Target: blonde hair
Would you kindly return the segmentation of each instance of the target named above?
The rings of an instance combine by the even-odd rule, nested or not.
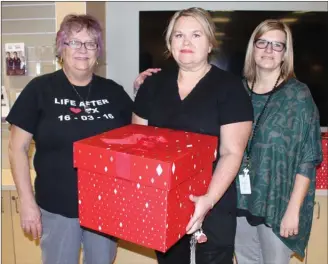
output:
[[[244,77],[249,81],[253,81],[256,77],[256,65],[254,57],[254,42],[264,34],[270,31],[275,30],[279,30],[285,33],[286,36],[285,51],[284,57],[281,66],[281,77],[285,80],[290,78],[295,77],[294,69],[293,46],[292,34],[290,29],[284,22],[277,20],[269,19],[262,22],[257,26],[253,32],[249,41],[246,53],[244,67]]]
[[[176,12],[171,19],[167,28],[166,33],[165,39],[167,48],[167,55],[170,56],[171,54],[171,44],[173,31],[174,27],[180,17],[192,17],[196,19],[202,26],[204,30],[204,32],[209,41],[209,42],[212,46],[212,50],[218,47],[218,43],[216,39],[215,34],[216,29],[215,24],[212,19],[209,13],[205,10],[201,8],[198,8],[194,7],[192,8],[186,9]]]

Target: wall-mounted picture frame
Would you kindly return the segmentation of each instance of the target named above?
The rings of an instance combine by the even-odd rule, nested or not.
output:
[[[25,44],[23,43],[6,43],[5,46],[6,62],[5,60],[6,70],[6,75],[10,76],[25,75],[27,70],[26,68],[27,62],[25,48]]]

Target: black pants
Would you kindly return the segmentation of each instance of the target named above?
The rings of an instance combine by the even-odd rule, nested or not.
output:
[[[196,264],[233,264],[234,242],[236,231],[236,215],[234,214],[214,212],[207,216],[203,224],[203,229],[208,238],[207,243],[197,244],[196,251]],[[156,253],[159,264],[190,264],[190,235],[186,235],[181,239],[165,253],[157,252]]]

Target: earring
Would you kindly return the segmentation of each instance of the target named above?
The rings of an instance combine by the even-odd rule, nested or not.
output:
[[[99,65],[98,59],[96,62],[96,65]]]
[[[63,63],[63,58],[61,57],[60,56],[59,63],[60,64],[62,65]]]

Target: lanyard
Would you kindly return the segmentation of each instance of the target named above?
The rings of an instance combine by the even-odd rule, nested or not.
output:
[[[263,115],[273,94],[275,89],[276,89],[278,82],[280,78],[280,75],[279,75],[274,86],[263,107],[257,119],[254,124],[252,133],[251,138],[247,147],[246,148],[246,161],[248,166],[249,162],[249,161],[251,157],[251,153],[254,143],[254,139],[258,131],[259,127],[259,122]],[[255,85],[255,78],[252,83],[251,92],[251,100],[252,102],[254,83]]]

